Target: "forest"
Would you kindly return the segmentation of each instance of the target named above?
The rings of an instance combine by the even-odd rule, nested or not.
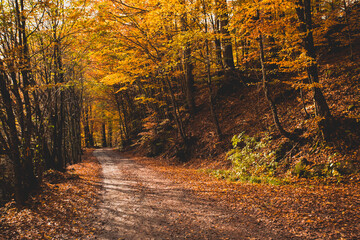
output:
[[[360,84],[360,3],[355,0],[127,0],[0,0],[0,202],[2,206],[12,201],[19,207],[26,206],[34,193],[43,188],[51,174],[66,174],[70,166],[81,163],[88,149],[109,147],[125,153],[149,158],[160,164],[174,165],[194,169],[215,179],[256,184],[279,185],[301,182],[326,185],[347,184],[358,186],[360,179]]]

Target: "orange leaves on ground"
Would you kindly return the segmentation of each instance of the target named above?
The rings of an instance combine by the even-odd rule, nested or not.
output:
[[[93,210],[98,200],[98,193],[101,179],[99,177],[101,167],[91,155],[91,151],[87,151],[84,156],[85,162],[70,166],[67,175],[78,176],[78,178],[68,178],[53,184],[45,181],[40,191],[34,194],[28,202],[26,207],[19,209],[15,207],[14,202],[10,202],[0,209],[1,216],[0,225],[0,239],[72,239],[86,236],[91,237],[97,229],[94,224]]]

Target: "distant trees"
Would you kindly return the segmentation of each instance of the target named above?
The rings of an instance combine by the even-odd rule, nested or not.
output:
[[[227,5],[224,1],[215,4],[210,1],[162,1],[136,2],[128,1],[126,4],[122,2],[109,1],[98,5],[99,10],[94,32],[99,41],[96,41],[102,49],[92,48],[95,52],[93,60],[102,70],[102,82],[118,89],[116,96],[123,133],[128,132],[132,127],[130,123],[132,115],[125,106],[132,105],[138,109],[130,108],[133,113],[138,111],[144,119],[150,113],[154,115],[153,121],[158,122],[169,118],[174,120],[180,137],[185,143],[189,137],[184,123],[187,117],[187,108],[190,115],[195,114],[194,85],[195,76],[205,73],[220,62],[214,61],[213,54],[215,50],[209,43],[216,39],[220,40],[226,50],[223,54],[220,53],[221,58],[230,58],[225,62],[221,61],[221,65],[225,64],[227,68],[234,68],[231,45],[231,39],[227,30]],[[209,101],[213,108],[214,101],[213,96]],[[214,19],[212,13],[217,13],[217,19]],[[207,53],[202,51],[207,44]],[[205,67],[198,71],[199,64]],[[136,127],[138,132],[145,128]],[[226,37],[222,38],[221,30]],[[204,13],[205,8],[209,13]],[[214,114],[214,121],[217,121]]]

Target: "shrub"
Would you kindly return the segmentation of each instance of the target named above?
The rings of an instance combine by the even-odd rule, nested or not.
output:
[[[274,151],[268,151],[267,146],[271,143],[271,139],[268,135],[259,140],[254,137],[250,137],[243,132],[232,138],[233,149],[227,153],[227,157],[232,163],[232,168],[229,170],[220,170],[208,171],[214,176],[220,179],[227,179],[231,181],[246,181],[254,183],[263,183],[278,184],[285,183],[285,181],[281,181],[273,177],[277,164]]]
[[[271,142],[270,136],[266,136],[260,140],[256,140],[256,138],[245,135],[244,132],[237,135],[235,135],[232,140],[233,149],[227,154],[228,158],[232,163],[232,169],[237,175],[242,176],[258,176],[264,173],[269,173],[270,168],[269,167],[274,164],[274,152],[266,150],[266,146]]]

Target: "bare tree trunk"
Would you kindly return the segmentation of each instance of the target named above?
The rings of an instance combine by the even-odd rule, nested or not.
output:
[[[54,140],[53,154],[55,161],[57,170],[64,171],[65,167],[64,158],[64,148],[63,144],[64,130],[64,120],[65,122],[64,113],[64,89],[58,88],[59,93],[57,95],[55,99],[55,110],[53,118],[54,122],[54,134],[53,136]],[[55,84],[64,83],[64,77],[62,60],[61,51],[60,41],[56,35],[56,31],[54,29],[54,35],[55,43],[54,50],[55,72]]]
[[[84,128],[85,146],[88,148],[94,147],[94,144],[92,134],[90,130],[89,115],[89,110],[88,106],[85,106],[84,109],[84,120],[83,124]]]
[[[165,86],[167,86],[169,92],[172,105],[172,110],[174,118],[178,128],[178,131],[184,143],[187,143],[187,138],[186,134],[181,117],[176,101],[174,92],[171,85],[170,81],[166,75],[166,80],[162,79],[164,87]]]
[[[109,147],[112,147],[113,143],[112,145],[113,139],[112,140],[113,136],[112,122],[110,121],[108,121],[108,140],[107,142]]]
[[[220,22],[219,15],[216,10],[215,20],[214,29],[215,34],[216,34],[214,42],[215,46],[216,63],[220,66],[223,71],[224,69],[224,65],[222,59],[222,53],[220,36]]]
[[[189,46],[188,45],[184,51],[184,63],[185,75],[186,97],[186,101],[189,108],[190,113],[193,114],[195,113],[195,108],[194,89],[194,84],[193,65],[191,61],[191,50]]]
[[[120,121],[120,126],[122,126],[123,133],[124,135],[124,139],[127,145],[128,141],[129,143],[130,138],[129,134],[128,117],[129,114],[127,113],[125,104],[120,92],[115,96],[115,97],[118,108]]]

